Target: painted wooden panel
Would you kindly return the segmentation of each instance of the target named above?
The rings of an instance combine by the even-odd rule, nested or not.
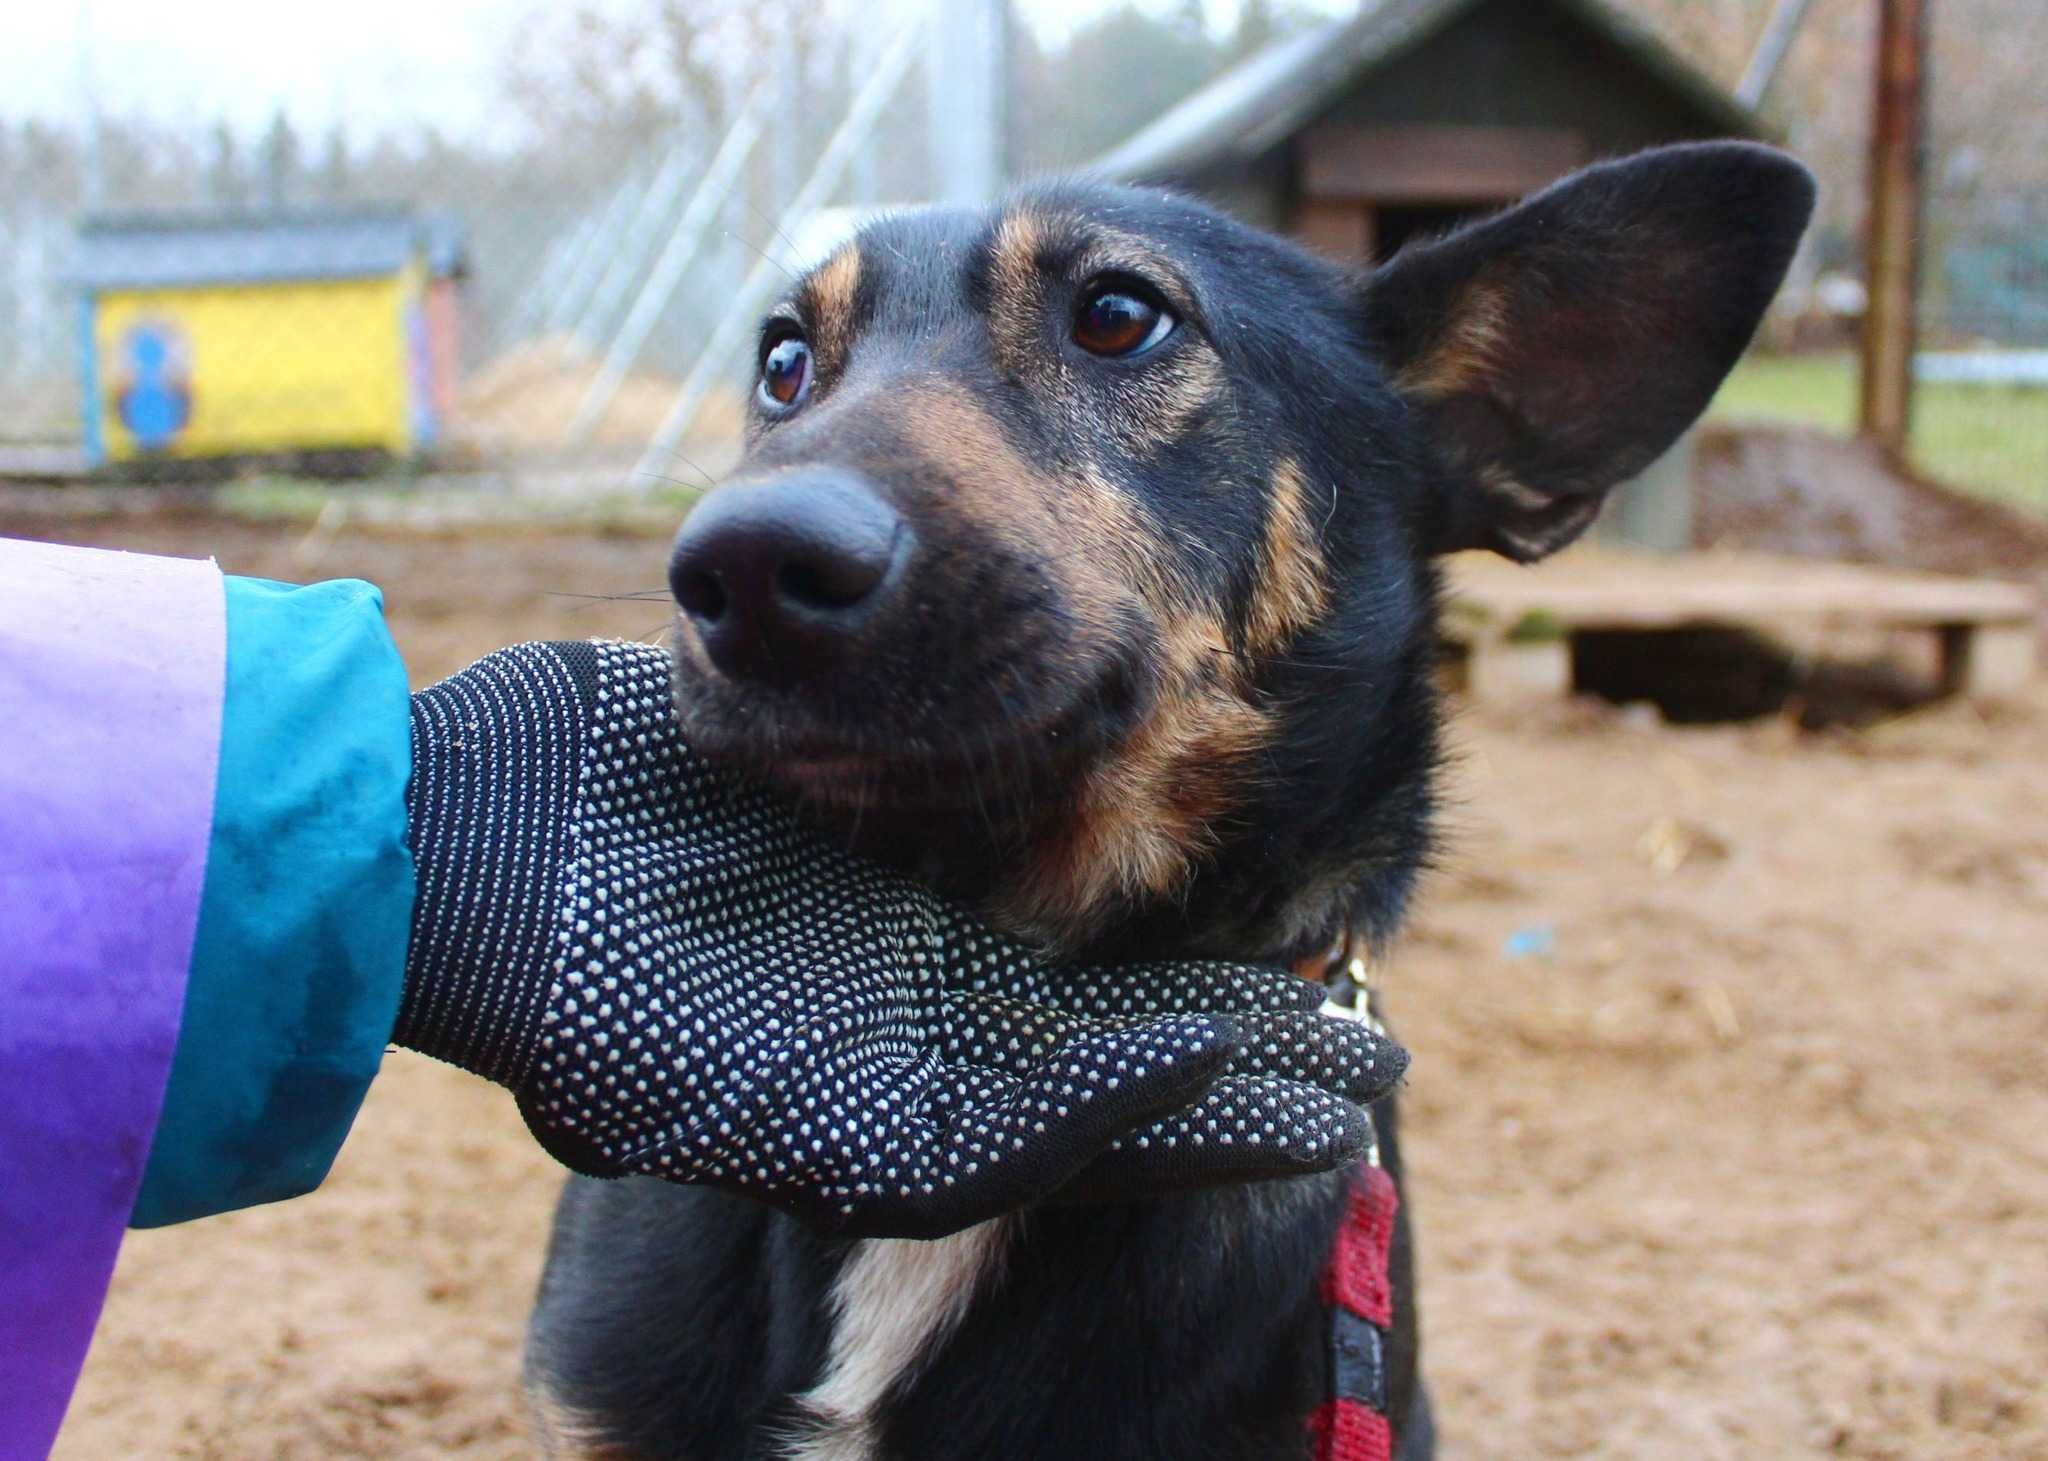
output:
[[[1507,201],[1539,188],[1589,161],[1585,137],[1575,130],[1509,127],[1418,125],[1365,126],[1327,123],[1308,130],[1300,139],[1301,188],[1311,200],[1341,199],[1387,203],[1441,203]]]
[[[380,448],[401,454],[411,451],[425,422],[423,342],[420,271],[377,278],[115,291],[99,295],[91,324],[99,441],[104,460],[123,461],[146,457],[201,457],[297,450]]]
[[[1368,206],[1354,202],[1310,199],[1295,211],[1291,231],[1299,241],[1329,257],[1357,262],[1371,261],[1377,253],[1373,213]]]

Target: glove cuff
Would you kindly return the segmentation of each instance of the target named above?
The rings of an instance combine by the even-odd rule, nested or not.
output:
[[[418,882],[403,996],[393,1041],[517,1089],[533,1056],[542,1008],[554,977],[563,919],[576,916],[560,882],[574,847],[583,752],[598,675],[597,649],[590,643],[523,644],[492,655],[412,698],[413,773],[406,797]]]

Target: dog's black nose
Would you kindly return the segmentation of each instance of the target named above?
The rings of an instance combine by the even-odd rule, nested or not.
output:
[[[672,551],[668,575],[675,600],[694,625],[714,666],[729,677],[789,684],[814,675],[842,656],[887,600],[902,575],[894,570],[906,553],[908,535],[901,517],[857,474],[812,471],[756,485],[734,484],[713,491],[687,517]]]

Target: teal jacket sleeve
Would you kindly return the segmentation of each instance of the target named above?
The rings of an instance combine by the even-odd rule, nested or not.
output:
[[[378,1069],[399,1007],[414,891],[404,798],[411,765],[408,685],[374,587],[350,580],[303,587],[230,577],[226,582],[226,685],[211,837],[179,1033],[161,1113],[130,1225],[150,1227],[303,1194],[322,1182]]]

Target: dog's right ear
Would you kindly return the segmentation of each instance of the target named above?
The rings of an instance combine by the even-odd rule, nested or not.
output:
[[[1501,214],[1432,243],[1406,249],[1368,278],[1364,291],[1365,324],[1374,350],[1422,419],[1440,479],[1430,506],[1427,547],[1434,553],[1481,546],[1527,562],[1562,547],[1589,525],[1606,493],[1668,449],[1701,412],[1747,345],[1785,273],[1815,203],[1815,182],[1804,167],[1780,151],[1745,143],[1706,143],[1663,148],[1581,171]]]

